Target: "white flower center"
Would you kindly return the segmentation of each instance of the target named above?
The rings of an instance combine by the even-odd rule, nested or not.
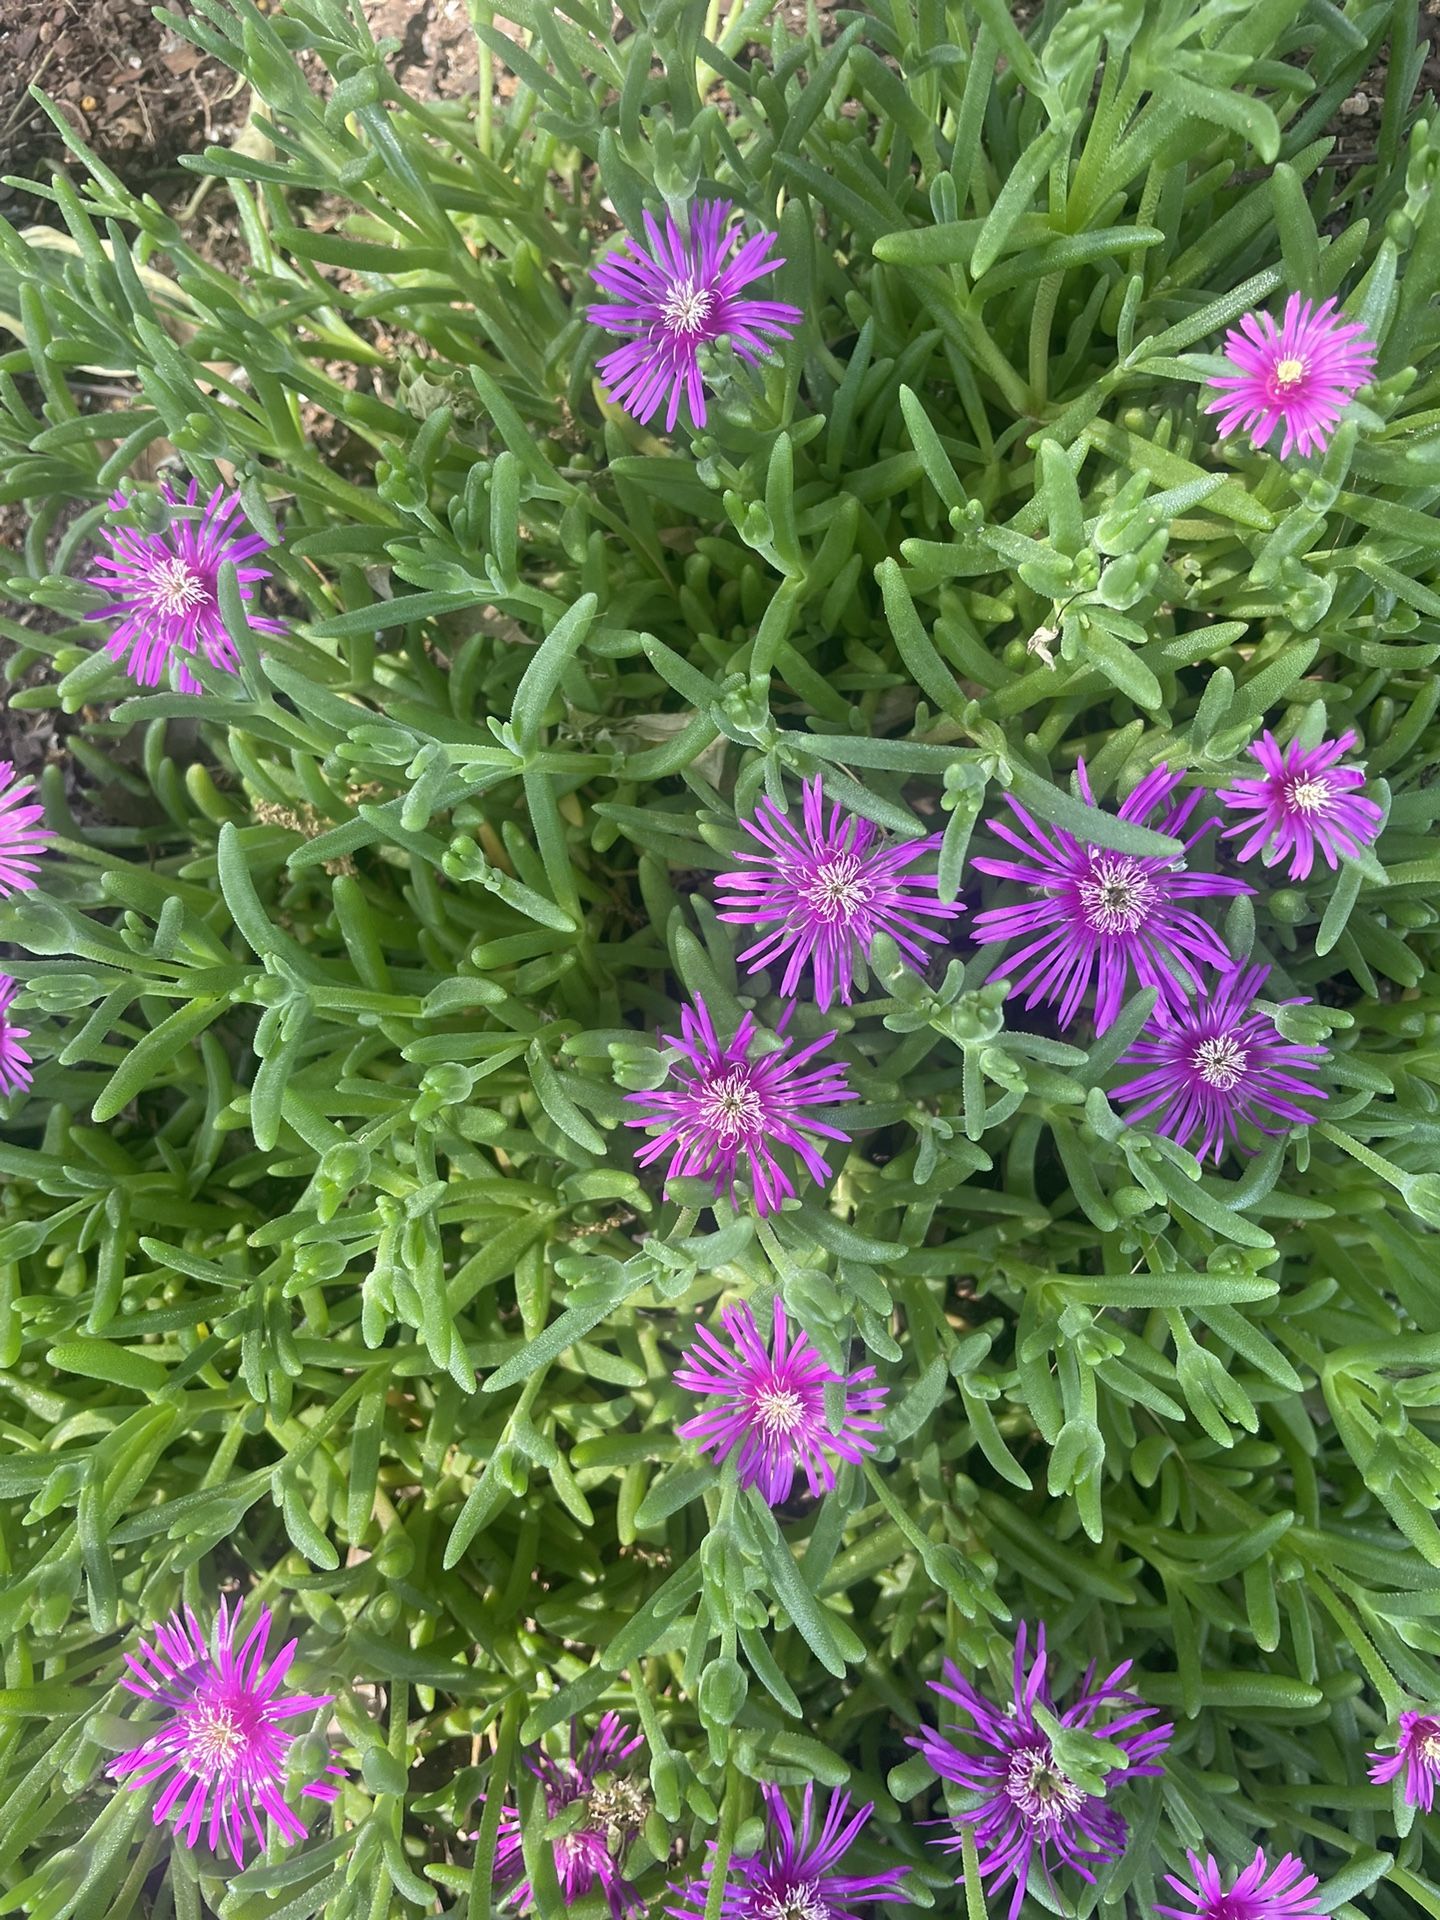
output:
[[[192,1763],[198,1768],[214,1773],[227,1771],[239,1756],[245,1745],[245,1734],[235,1714],[229,1708],[208,1703],[202,1703],[193,1708],[190,1715],[189,1752]]]
[[[618,1779],[594,1789],[589,1796],[588,1804],[591,1816],[600,1825],[623,1830],[636,1829],[643,1825],[649,1808],[649,1801],[643,1789],[637,1782],[627,1779]]]
[[[1200,1078],[1208,1085],[1222,1092],[1231,1092],[1244,1076],[1248,1061],[1247,1049],[1232,1037],[1222,1036],[1201,1041],[1195,1049],[1194,1066]]]
[[[670,283],[660,310],[664,324],[672,331],[684,334],[696,334],[702,330],[714,307],[714,295],[710,289],[699,286],[692,277]]]
[[[151,571],[149,581],[152,607],[156,612],[170,616],[182,614],[203,602],[208,597],[205,584],[186,561],[179,557],[171,557],[155,566]]]
[[[871,889],[863,876],[862,861],[853,853],[844,853],[823,863],[810,874],[800,890],[809,910],[827,921],[848,920],[869,901]]]
[[[720,1076],[705,1089],[701,1105],[701,1117],[705,1126],[713,1130],[722,1141],[729,1142],[758,1129],[763,1121],[763,1107],[746,1070],[742,1066]]]
[[[759,1424],[770,1435],[787,1435],[801,1425],[806,1415],[804,1401],[798,1393],[792,1390],[773,1387],[758,1392],[754,1397],[754,1413]]]
[[[1025,1818],[1039,1825],[1057,1825],[1084,1805],[1085,1794],[1061,1772],[1050,1753],[1045,1749],[1027,1748],[1013,1755],[1009,1764],[1005,1792]]]
[[[778,1889],[768,1889],[760,1895],[755,1908],[757,1920],[831,1920],[831,1909],[820,1893],[818,1882],[802,1882]]]
[[[1305,814],[1319,813],[1329,806],[1332,796],[1328,781],[1323,775],[1309,778],[1297,778],[1286,783],[1285,796],[1288,805]]]
[[[1306,371],[1305,361],[1297,357],[1289,357],[1276,362],[1273,377],[1275,388],[1282,393],[1289,393],[1304,379]]]
[[[1430,1767],[1440,1768],[1440,1724],[1436,1724],[1415,1742],[1415,1750],[1424,1764]]]
[[[1092,929],[1104,935],[1133,934],[1149,917],[1156,903],[1156,889],[1152,875],[1135,860],[1119,855],[1094,857],[1087,877],[1079,883],[1079,893],[1085,915]]]

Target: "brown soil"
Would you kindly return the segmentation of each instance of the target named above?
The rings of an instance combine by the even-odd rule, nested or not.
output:
[[[1348,174],[1375,162],[1389,67],[1383,57],[1362,79],[1352,94],[1344,101],[1329,130],[1338,142],[1329,162]],[[1419,35],[1428,42],[1428,51],[1415,97],[1423,101],[1427,94],[1440,97],[1440,0],[1424,0],[1420,10]]]
[[[50,96],[76,133],[98,156],[126,177],[140,181],[173,164],[178,155],[227,138],[245,108],[246,89],[237,77],[154,17],[149,0],[0,0],[0,171],[44,182],[66,150],[60,134],[27,90],[36,84]],[[25,219],[33,217],[34,200],[22,191],[0,186],[0,211]]]
[[[406,90],[421,99],[436,97],[455,100],[475,91],[479,70],[476,41],[470,29],[466,0],[366,0],[366,18],[375,36],[400,39],[401,45],[390,61],[392,70]]]
[[[84,143],[134,187],[152,190],[182,154],[197,153],[210,144],[228,144],[249,113],[249,88],[236,75],[152,15],[152,0],[0,0],[0,172],[43,182],[66,151],[62,137],[27,90],[34,83],[48,94]],[[367,0],[366,17],[377,39],[393,39],[392,72],[418,98],[459,98],[474,90],[479,68],[465,0]],[[0,184],[0,212],[23,222],[47,216],[33,196]],[[197,183],[187,175],[177,198],[183,202]],[[186,13],[185,0],[169,0],[173,12]]]

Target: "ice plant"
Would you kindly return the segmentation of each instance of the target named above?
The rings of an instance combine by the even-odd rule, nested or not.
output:
[[[1242,779],[1216,796],[1231,811],[1250,816],[1225,829],[1222,838],[1245,837],[1235,853],[1242,862],[1260,855],[1267,868],[1290,857],[1289,879],[1299,881],[1309,877],[1317,849],[1333,871],[1341,855],[1354,857],[1376,840],[1384,815],[1381,807],[1358,792],[1366,780],[1363,768],[1337,764],[1359,741],[1353,730],[1309,750],[1292,740],[1283,750],[1269,731],[1248,750],[1263,770],[1263,777]]]
[[[1161,997],[1144,1031],[1122,1057],[1122,1063],[1146,1069],[1113,1090],[1115,1099],[1134,1103],[1124,1115],[1127,1125],[1152,1117],[1157,1131],[1186,1147],[1198,1136],[1197,1158],[1218,1161],[1246,1123],[1271,1136],[1315,1119],[1302,1103],[1322,1100],[1327,1096],[1307,1078],[1326,1057],[1325,1049],[1285,1040],[1271,1015],[1254,1004],[1270,970],[1266,966],[1237,964],[1212,986],[1187,999]]]
[[[741,1303],[724,1309],[719,1318],[730,1345],[709,1328],[697,1327],[696,1342],[674,1375],[677,1383],[699,1394],[720,1396],[718,1405],[681,1424],[676,1432],[722,1463],[734,1452],[741,1486],[757,1487],[772,1507],[789,1498],[797,1466],[803,1469],[812,1496],[834,1488],[836,1476],[830,1455],[857,1463],[875,1447],[886,1389],[874,1383],[874,1367],[838,1375],[820,1357],[801,1328],[790,1334],[783,1302],[776,1299],[771,1347],[765,1346],[749,1304]],[[832,1428],[825,1411],[826,1388],[844,1387],[844,1407],[838,1428]]]
[[[1235,372],[1213,378],[1214,395],[1204,412],[1221,414],[1218,432],[1223,439],[1239,429],[1248,431],[1255,449],[1264,449],[1279,422],[1285,428],[1279,456],[1286,459],[1294,446],[1304,454],[1324,451],[1347,403],[1372,378],[1378,353],[1361,324],[1341,319],[1333,297],[1317,306],[1297,293],[1289,296],[1280,325],[1267,313],[1249,313],[1225,337],[1225,354]]]
[[[240,598],[250,602],[257,584],[270,578],[267,568],[248,563],[268,548],[262,536],[246,528],[239,496],[217,485],[199,514],[178,511],[160,533],[128,528],[100,529],[112,552],[99,556],[89,584],[115,597],[86,616],[93,620],[120,620],[106,647],[142,687],[159,685],[167,663],[174,663],[176,687],[184,693],[202,690],[187,662],[200,651],[216,667],[234,673],[237,663],[235,648],[221,617],[218,595],[220,567],[227,561],[234,563]],[[281,622],[250,613],[250,626],[272,634],[284,631]],[[198,483],[192,478],[183,505],[192,510],[198,501]],[[111,511],[124,511],[131,502],[119,491],[110,500]],[[167,483],[160,490],[169,507],[181,506]]]
[[[838,992],[841,1002],[850,1003],[855,960],[869,957],[876,934],[887,933],[909,964],[922,969],[928,959],[923,943],[942,939],[941,930],[924,922],[954,919],[963,909],[938,900],[936,877],[904,871],[941,844],[938,835],[887,845],[876,825],[833,804],[827,815],[819,776],[804,786],[801,825],[765,796],[752,818],[739,821],[760,850],[743,849],[736,856],[745,867],[718,875],[720,919],[767,930],[739,956],[752,974],[786,957],[780,992],[788,998],[796,994],[807,965],[812,971],[816,1004],[827,1011]]]
[[[268,1815],[282,1841],[304,1839],[307,1830],[283,1798],[288,1752],[295,1738],[286,1724],[329,1704],[330,1697],[280,1692],[298,1643],[293,1639],[266,1665],[272,1613],[264,1607],[241,1640],[243,1604],[232,1613],[223,1599],[208,1642],[189,1608],[154,1627],[152,1641],[142,1641],[138,1655],[125,1655],[129,1672],[122,1683],[128,1690],[164,1708],[166,1717],[138,1746],[119,1755],[107,1771],[135,1791],[166,1781],[152,1813],[155,1825],[173,1819],[177,1833],[193,1846],[203,1831],[212,1852],[224,1841],[237,1865],[242,1864],[247,1827],[262,1851],[267,1841],[261,1815]],[[310,1797],[333,1802],[337,1791],[327,1776],[340,1777],[340,1769],[329,1766],[301,1790]]]
[[[754,1015],[746,1012],[729,1042],[721,1043],[703,999],[697,998],[693,1007],[681,1008],[681,1036],[665,1038],[684,1057],[671,1068],[673,1088],[627,1094],[625,1099],[651,1109],[626,1125],[663,1129],[636,1153],[642,1167],[668,1154],[666,1182],[688,1175],[709,1179],[716,1196],[732,1199],[742,1158],[748,1171],[758,1213],[774,1213],[795,1188],[776,1155],[777,1145],[792,1150],[819,1184],[829,1179],[829,1168],[811,1136],[847,1143],[849,1137],[822,1117],[831,1105],[856,1098],[846,1083],[844,1062],[809,1065],[835,1036],[827,1033],[791,1055],[789,1040],[753,1059],[749,1056],[758,1032]]]
[[[742,290],[785,262],[771,255],[777,236],[763,231],[739,244],[740,228],[730,226],[731,201],[693,202],[688,214],[689,238],[668,215],[663,232],[648,211],[643,215],[648,251],[631,235],[592,267],[592,278],[614,301],[589,306],[587,319],[610,333],[633,336],[598,360],[598,371],[610,398],[644,423],[665,403],[665,430],[674,429],[683,397],[696,428],[706,425],[706,400],[699,359],[700,349],[725,335],[739,357],[751,363],[770,350],[770,342],[788,339],[804,314],[789,303],[745,297]]]
[[[780,1789],[769,1783],[760,1784],[768,1821],[764,1842],[758,1853],[730,1859],[718,1911],[722,1920],[850,1920],[858,1906],[896,1898],[904,1867],[866,1874],[844,1871],[846,1858],[872,1816],[871,1802],[853,1811],[849,1794],[832,1791],[822,1812],[817,1812],[815,1785],[806,1785],[798,1828]],[[711,1840],[702,1873],[675,1891],[664,1911],[679,1920],[695,1920],[706,1913],[714,1866],[715,1843]]]
[[[1122,1749],[1126,1760],[1103,1777],[1106,1791],[1126,1780],[1163,1773],[1158,1761],[1170,1741],[1171,1725],[1148,1725],[1156,1711],[1121,1684],[1131,1667],[1127,1660],[1097,1681],[1093,1665],[1087,1668],[1071,1703],[1058,1711],[1049,1688],[1045,1628],[1039,1626],[1034,1660],[1027,1670],[1027,1628],[1022,1622],[1014,1645],[1013,1698],[1007,1709],[996,1708],[947,1660],[942,1681],[930,1683],[934,1691],[960,1707],[973,1726],[928,1729],[911,1740],[939,1775],[977,1798],[973,1806],[953,1816],[954,1833],[934,1843],[951,1852],[962,1851],[964,1827],[974,1833],[981,1879],[992,1893],[1013,1880],[1010,1920],[1019,1913],[1032,1872],[1039,1867],[1052,1891],[1055,1866],[1072,1866],[1087,1882],[1095,1879],[1094,1868],[1120,1858],[1128,1834],[1124,1820],[1105,1800],[1066,1775],[1036,1708],[1065,1729],[1090,1733]]]
[[[1061,1025],[1072,1022],[1093,980],[1096,986],[1095,1027],[1101,1033],[1118,1017],[1130,979],[1170,992],[1180,982],[1198,986],[1201,966],[1229,966],[1231,957],[1217,933],[1183,902],[1254,891],[1241,880],[1186,870],[1183,861],[1125,853],[1083,842],[1065,828],[1040,823],[1008,792],[1004,797],[1024,832],[992,819],[989,829],[1019,853],[1019,860],[974,856],[971,863],[983,872],[1028,886],[1039,896],[1023,904],[989,909],[975,916],[972,935],[979,942],[1024,940],[989,977],[1012,979],[1014,992],[1026,992],[1026,1008],[1059,1000]],[[1174,797],[1184,775],[1161,765],[1145,777],[1119,808],[1118,818],[1179,839],[1202,795],[1198,789],[1178,801]],[[1076,776],[1085,805],[1097,807],[1082,758]],[[1213,823],[1208,818],[1182,842],[1188,851]]]
[[[42,804],[25,801],[35,788],[32,780],[16,778],[13,763],[0,759],[0,899],[35,888],[39,856],[54,835],[40,823],[44,810]]]
[[[1427,1813],[1432,1812],[1437,1781],[1440,1777],[1440,1716],[1403,1711],[1399,1716],[1397,1749],[1393,1755],[1372,1753],[1369,1757],[1374,1763],[1368,1772],[1373,1783],[1385,1784],[1402,1774],[1401,1792],[1407,1803]]]
[[[29,1030],[13,1024],[10,1017],[10,1008],[19,990],[19,983],[9,975],[0,974],[0,1096],[8,1095],[27,1087],[32,1081],[31,1057],[21,1043],[29,1037]]]
[[[1221,1869],[1212,1855],[1203,1860],[1191,1851],[1188,1855],[1194,1886],[1173,1875],[1166,1875],[1168,1885],[1190,1905],[1183,1908],[1157,1905],[1154,1912],[1168,1920],[1324,1920],[1325,1908],[1314,1898],[1318,1880],[1297,1856],[1287,1854],[1271,1869],[1262,1849],[1257,1849],[1252,1863],[1238,1873],[1228,1888],[1223,1885]]]
[[[527,1757],[526,1764],[541,1784],[548,1820],[579,1800],[587,1804],[581,1822],[552,1842],[555,1873],[567,1908],[599,1887],[615,1920],[632,1910],[643,1912],[643,1904],[622,1874],[622,1855],[630,1837],[643,1825],[648,1802],[639,1783],[614,1775],[643,1744],[643,1735],[631,1733],[615,1713],[606,1712],[582,1750],[579,1745],[578,1723],[571,1722],[570,1755],[558,1762],[543,1752]],[[498,1887],[513,1881],[504,1898],[522,1913],[534,1907],[533,1887],[524,1877],[523,1828],[519,1810],[507,1801],[501,1811],[493,1878]]]

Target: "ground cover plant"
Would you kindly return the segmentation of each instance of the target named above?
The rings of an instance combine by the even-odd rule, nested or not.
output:
[[[341,0],[201,0],[171,23],[254,88],[250,134],[197,162],[234,196],[249,265],[226,271],[79,144],[25,233],[0,222],[0,499],[29,507],[23,568],[2,578],[9,728],[57,715],[74,772],[0,773],[0,1418],[0,1912],[279,1920],[490,1911],[815,1920],[909,1911],[1270,1920],[1439,1914],[1440,1641],[1437,935],[1440,598],[1440,134],[1406,0],[1078,0],[1019,23],[998,0],[924,0],[801,17],[764,3],[475,7],[479,96],[416,100]],[[1331,122],[1378,60],[1387,72],[1373,153],[1336,167]]]

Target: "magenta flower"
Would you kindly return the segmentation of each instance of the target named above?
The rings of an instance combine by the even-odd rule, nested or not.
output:
[[[570,1757],[558,1763],[542,1751],[525,1761],[543,1788],[547,1820],[579,1800],[587,1803],[583,1822],[551,1843],[556,1875],[566,1907],[573,1906],[598,1886],[616,1920],[629,1911],[644,1912],[644,1905],[621,1871],[621,1856],[631,1836],[643,1825],[648,1803],[640,1784],[617,1775],[623,1763],[643,1745],[643,1736],[631,1733],[616,1714],[606,1712],[582,1752],[578,1746],[578,1723],[571,1721]],[[507,1801],[501,1812],[493,1880],[498,1887],[515,1880],[504,1898],[521,1913],[534,1909],[534,1891],[524,1874],[521,1814]]]
[[[1048,1687],[1045,1627],[1039,1626],[1034,1664],[1026,1671],[1027,1628],[1022,1622],[1015,1642],[1012,1704],[1002,1712],[981,1696],[950,1660],[945,1662],[943,1683],[931,1682],[932,1690],[959,1705],[974,1729],[924,1729],[908,1743],[920,1750],[938,1774],[977,1798],[977,1804],[953,1816],[954,1835],[933,1843],[952,1853],[961,1851],[965,1826],[974,1834],[981,1878],[990,1894],[1014,1880],[1010,1919],[1018,1914],[1037,1863],[1053,1895],[1055,1865],[1072,1866],[1086,1881],[1094,1882],[1093,1866],[1111,1863],[1123,1854],[1128,1832],[1123,1818],[1101,1798],[1067,1776],[1035,1712],[1041,1706],[1066,1729],[1091,1733],[1122,1748],[1126,1761],[1104,1777],[1105,1791],[1131,1779],[1164,1773],[1157,1761],[1170,1742],[1172,1725],[1146,1726],[1156,1711],[1121,1685],[1132,1663],[1124,1662],[1097,1683],[1093,1664],[1084,1671],[1075,1699],[1058,1712]],[[951,1735],[979,1743],[980,1752],[968,1752]]]
[[[283,1841],[305,1838],[307,1830],[283,1799],[289,1749],[296,1738],[284,1724],[328,1705],[331,1697],[280,1693],[298,1643],[292,1638],[266,1667],[271,1612],[264,1607],[239,1646],[243,1602],[232,1617],[223,1599],[209,1645],[190,1609],[153,1628],[153,1643],[141,1642],[139,1656],[125,1655],[130,1674],[121,1682],[129,1691],[164,1706],[168,1716],[140,1745],[119,1755],[107,1770],[111,1778],[126,1779],[129,1790],[142,1790],[170,1776],[152,1812],[156,1826],[171,1818],[179,1835],[194,1846],[204,1826],[211,1851],[224,1839],[236,1864],[241,1866],[247,1825],[262,1852],[267,1842],[260,1815],[266,1813]],[[321,1777],[303,1786],[305,1796],[333,1802],[337,1791],[328,1778],[343,1778],[342,1769],[327,1765]]]
[[[846,1857],[872,1816],[871,1802],[852,1812],[849,1794],[832,1792],[822,1815],[817,1819],[814,1785],[806,1785],[798,1831],[781,1790],[769,1783],[760,1783],[768,1820],[765,1841],[759,1853],[730,1859],[719,1909],[720,1920],[852,1920],[857,1906],[895,1898],[906,1871],[902,1866],[866,1875],[843,1871]],[[711,1840],[702,1872],[675,1892],[663,1911],[679,1920],[694,1920],[705,1914],[714,1870],[715,1843]]]
[[[725,335],[740,358],[751,363],[770,350],[769,341],[788,339],[804,314],[789,304],[741,297],[741,290],[785,262],[769,256],[777,238],[771,232],[754,235],[735,251],[740,229],[728,227],[731,201],[694,202],[689,213],[689,241],[669,216],[663,234],[648,211],[643,216],[650,252],[629,236],[591,270],[600,289],[616,297],[616,304],[591,305],[587,318],[611,333],[635,336],[603,356],[597,365],[609,398],[646,423],[666,401],[666,431],[674,429],[683,396],[696,428],[706,425],[706,406],[698,350]]]
[[[256,584],[271,577],[267,568],[245,564],[268,547],[260,535],[244,529],[239,496],[217,486],[197,518],[192,512],[174,515],[162,533],[133,529],[100,529],[113,552],[98,557],[89,584],[116,597],[85,617],[94,620],[121,619],[106,646],[112,658],[125,661],[129,673],[141,686],[157,686],[168,663],[174,663],[176,687],[186,693],[202,691],[186,659],[201,650],[214,666],[233,673],[238,665],[235,649],[221,617],[218,598],[219,569],[226,560],[235,564],[241,599],[250,602]],[[252,614],[250,624],[261,632],[282,633],[282,623]],[[198,499],[198,483],[192,478],[183,505],[193,510]],[[131,503],[118,491],[108,504],[118,513]],[[160,490],[170,507],[180,505],[167,483]]]
[[[985,873],[1026,884],[1040,896],[1025,904],[986,910],[974,917],[974,938],[981,943],[1027,939],[1027,943],[995,969],[990,979],[1011,978],[1015,992],[1028,989],[1026,1008],[1059,1000],[1061,1025],[1070,1024],[1091,984],[1096,981],[1095,1027],[1101,1033],[1118,1017],[1132,973],[1140,985],[1172,991],[1179,980],[1198,986],[1200,965],[1228,967],[1231,956],[1215,931],[1181,902],[1254,891],[1241,880],[1185,870],[1183,863],[1085,845],[1063,827],[1041,825],[1008,793],[1004,799],[1023,827],[1025,838],[999,819],[989,822],[991,830],[1021,854],[1020,861],[974,856],[972,864]],[[1157,831],[1178,838],[1202,795],[1198,789],[1171,805],[1183,775],[1161,765],[1145,777],[1119,808],[1118,818],[1149,827],[1157,810],[1165,809]],[[1083,759],[1076,769],[1084,803],[1096,807]],[[1188,850],[1214,822],[1208,819],[1183,842]]]
[[[1225,353],[1236,372],[1212,380],[1217,393],[1205,406],[1204,412],[1222,414],[1218,431],[1222,439],[1241,428],[1249,430],[1253,448],[1264,449],[1278,421],[1283,423],[1282,460],[1297,444],[1302,453],[1323,452],[1351,397],[1373,376],[1378,351],[1360,324],[1340,319],[1333,297],[1317,307],[1297,293],[1288,296],[1281,326],[1269,314],[1251,313],[1225,335]]]
[[[1384,817],[1382,807],[1359,793],[1366,777],[1363,768],[1335,764],[1359,742],[1353,731],[1308,751],[1293,739],[1283,751],[1269,731],[1248,750],[1264,771],[1264,778],[1241,780],[1216,796],[1227,808],[1253,816],[1225,829],[1222,838],[1247,837],[1235,853],[1244,862],[1259,854],[1267,868],[1290,857],[1289,879],[1302,881],[1310,875],[1317,846],[1331,870],[1337,869],[1340,854],[1353,858],[1375,841]]]
[[[1190,1000],[1161,996],[1143,1032],[1120,1062],[1147,1069],[1115,1089],[1113,1098],[1137,1102],[1124,1116],[1128,1125],[1156,1115],[1155,1130],[1185,1147],[1199,1133],[1198,1159],[1218,1162],[1245,1123],[1273,1136],[1290,1126],[1311,1124],[1315,1116],[1296,1102],[1324,1100],[1325,1092],[1296,1074],[1311,1074],[1327,1056],[1323,1048],[1285,1041],[1272,1016],[1253,1005],[1270,969],[1236,964],[1216,985]],[[1310,1004],[1301,998],[1283,1004]]]
[[[19,983],[9,975],[0,974],[0,1096],[8,1095],[29,1086],[32,1080],[31,1057],[21,1044],[29,1035],[29,1031],[12,1023],[9,1010],[19,990]]]
[[[771,1506],[783,1503],[790,1495],[797,1464],[804,1470],[810,1493],[816,1496],[835,1487],[836,1475],[829,1455],[857,1463],[875,1447],[886,1389],[874,1382],[873,1366],[845,1375],[835,1373],[816,1352],[802,1328],[787,1342],[787,1317],[781,1300],[774,1302],[773,1353],[763,1343],[749,1304],[732,1305],[721,1312],[721,1324],[733,1345],[728,1346],[709,1328],[697,1327],[695,1343],[674,1375],[677,1383],[699,1394],[721,1396],[719,1405],[681,1424],[676,1432],[722,1463],[735,1451],[740,1485],[757,1487]],[[832,1429],[825,1410],[826,1386],[844,1387],[844,1409],[838,1429]]]
[[[1440,1779],[1440,1716],[1403,1712],[1399,1715],[1399,1737],[1396,1751],[1391,1756],[1373,1752],[1369,1757],[1375,1764],[1369,1769],[1369,1779],[1376,1784],[1386,1784],[1403,1773],[1401,1792],[1406,1802],[1429,1814],[1434,1806],[1436,1782]]]
[[[39,870],[37,856],[44,852],[47,844],[54,836],[51,830],[40,824],[44,810],[40,803],[21,804],[34,790],[33,780],[16,778],[13,763],[0,759],[0,899],[11,897],[18,892],[33,890]]]
[[[889,934],[909,964],[923,970],[928,957],[921,942],[941,940],[943,934],[923,921],[954,919],[963,908],[938,901],[935,876],[906,874],[904,869],[940,845],[940,835],[884,846],[878,827],[833,805],[827,820],[819,776],[803,789],[803,831],[767,797],[761,799],[754,818],[739,822],[762,851],[743,850],[736,855],[748,868],[718,875],[720,919],[770,930],[739,956],[752,974],[789,954],[780,990],[785,997],[795,996],[806,964],[812,966],[816,1004],[828,1011],[836,992],[849,1005],[856,957],[868,959],[877,933]]]
[[[669,1153],[665,1182],[691,1175],[710,1179],[716,1197],[733,1197],[741,1156],[746,1162],[757,1210],[762,1216],[777,1211],[783,1198],[796,1191],[774,1152],[776,1144],[792,1149],[818,1184],[831,1177],[824,1157],[809,1135],[846,1143],[850,1137],[821,1117],[830,1105],[857,1097],[847,1085],[843,1061],[802,1070],[835,1036],[827,1033],[790,1056],[788,1040],[753,1061],[748,1055],[757,1030],[754,1014],[746,1012],[730,1042],[721,1044],[703,1000],[697,996],[694,1008],[681,1008],[682,1038],[665,1037],[683,1055],[692,1072],[673,1066],[674,1089],[626,1094],[626,1100],[654,1109],[625,1124],[634,1127],[659,1126],[664,1130],[636,1152],[642,1167]]]
[[[1195,1886],[1168,1874],[1167,1883],[1189,1904],[1185,1909],[1158,1905],[1154,1912],[1168,1920],[1325,1920],[1325,1909],[1312,1898],[1319,1882],[1298,1857],[1286,1853],[1272,1870],[1262,1849],[1257,1849],[1252,1863],[1238,1873],[1228,1890],[1222,1884],[1221,1871],[1213,1855],[1203,1861],[1193,1852],[1187,1854]]]

